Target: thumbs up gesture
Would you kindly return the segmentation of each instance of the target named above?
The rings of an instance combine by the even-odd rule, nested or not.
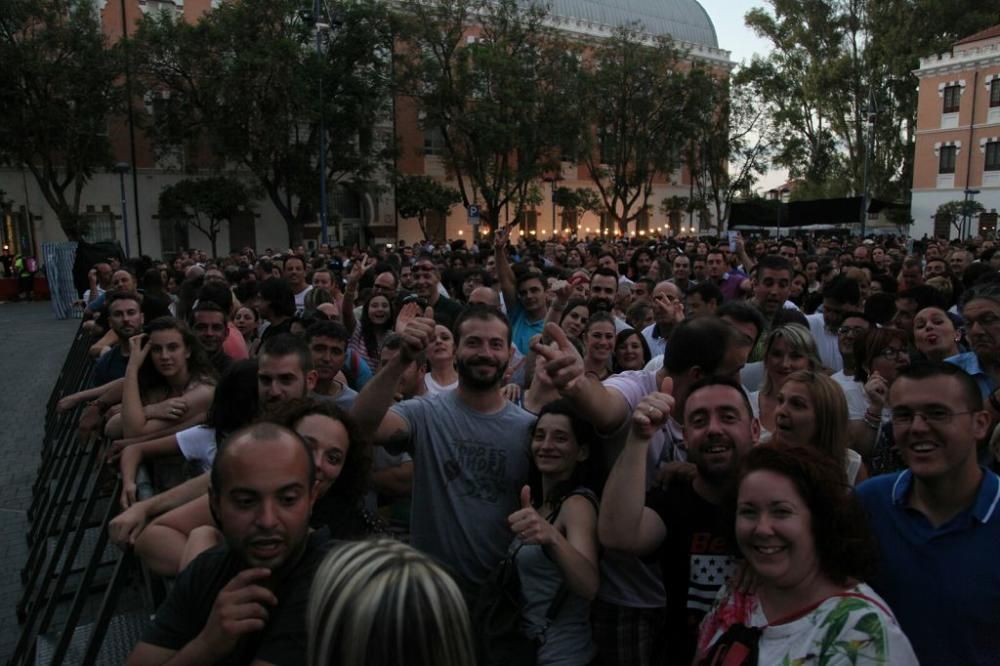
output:
[[[653,433],[664,426],[672,413],[675,403],[672,393],[673,389],[673,382],[671,377],[665,377],[661,383],[659,391],[651,393],[641,400],[635,409],[632,416],[632,434],[641,439],[650,439]]]
[[[520,509],[511,514],[508,518],[508,522],[512,531],[525,545],[550,545],[555,542],[558,535],[556,528],[539,514],[532,504],[530,486],[524,485],[520,494]]]

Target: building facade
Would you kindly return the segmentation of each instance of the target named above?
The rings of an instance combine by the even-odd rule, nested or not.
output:
[[[948,202],[972,199],[981,203],[987,212],[982,220],[972,220],[969,233],[976,234],[980,228],[988,229],[1000,204],[1000,24],[957,42],[950,52],[923,58],[915,73],[919,80],[919,86],[911,215],[914,221],[911,234],[918,239],[925,234],[957,238],[961,232],[948,219],[934,219],[939,206]]]
[[[165,155],[157,155],[141,130],[135,130],[137,197],[133,193],[132,173],[98,173],[83,190],[81,210],[90,222],[89,241],[115,240],[128,245],[128,254],[138,254],[140,234],[142,253],[158,258],[186,246],[209,251],[209,240],[191,227],[168,228],[157,219],[158,198],[162,189],[192,175],[189,167]],[[650,36],[670,34],[677,46],[725,75],[732,66],[728,51],[720,49],[712,21],[697,0],[553,0],[550,18],[559,28],[584,40],[612,35],[615,27],[640,21]],[[334,187],[330,193],[330,205],[341,222],[330,227],[331,240],[351,245],[361,236],[370,241],[394,242],[398,238],[410,243],[423,238],[417,221],[397,218],[391,187],[376,195]],[[398,170],[407,174],[422,174],[449,181],[436,134],[422,130],[418,110],[413,100],[397,99],[389,129],[399,140]],[[529,211],[520,229],[538,238],[550,238],[573,226],[580,236],[600,234],[602,218],[592,213],[571,221],[552,204],[552,188],[594,187],[583,165],[565,162],[557,180],[539,184],[546,202]],[[14,202],[12,217],[21,220],[37,248],[42,242],[66,240],[63,232],[27,170],[0,167],[0,187]],[[287,247],[288,237],[284,222],[269,200],[263,199],[241,220],[224,226],[217,242],[220,254],[246,246],[277,251]],[[130,35],[143,14],[154,11],[171,11],[193,22],[216,5],[218,0],[124,0],[124,16],[121,3],[101,0],[97,3],[105,33],[112,42],[121,38],[123,25],[128,25]],[[630,227],[635,233],[708,227],[712,221],[674,213],[670,220],[658,207],[664,198],[691,196],[691,178],[683,167],[656,180],[648,214]],[[437,239],[468,239],[473,232],[464,206],[457,205],[446,219],[431,220],[428,229]],[[114,162],[130,162],[130,142],[127,124],[113,120],[110,129]],[[303,228],[306,247],[313,247],[320,241],[319,221]],[[145,99],[147,107],[156,101]]]

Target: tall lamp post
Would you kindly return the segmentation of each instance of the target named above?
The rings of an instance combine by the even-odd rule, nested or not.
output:
[[[325,69],[325,62],[321,62],[319,85],[319,136],[318,141],[320,188],[320,210],[321,244],[329,244],[328,213],[328,199],[326,173],[326,143],[325,114],[323,94],[323,76]],[[325,55],[325,43],[331,28],[329,24],[320,20],[321,0],[314,0],[313,14],[315,22],[315,43],[316,53],[321,57]]]
[[[860,216],[861,216],[860,222],[861,238],[866,236],[869,201],[869,168],[870,154],[873,148],[872,144],[874,137],[874,126],[878,111],[874,96],[874,91],[870,88],[868,102],[862,110],[866,117],[866,128],[867,134],[865,142],[865,152],[863,178],[863,192]]]
[[[124,249],[126,258],[130,256],[129,239],[129,231],[126,196],[125,182],[124,177],[131,169],[130,164],[126,162],[118,162],[113,167],[113,171],[119,175],[120,179],[121,207],[122,220],[124,233]]]
[[[128,29],[125,0],[121,0],[120,6],[122,25],[122,43],[124,51],[124,70],[126,87],[127,107],[127,114],[129,129],[129,136],[130,154],[133,165],[137,163],[136,152],[135,129],[130,63]],[[139,200],[137,170],[132,171],[132,181],[135,216],[136,220],[137,254],[142,256],[142,246],[141,225],[139,213]],[[128,255],[127,238],[127,224],[126,227],[126,255]],[[123,208],[123,220],[124,218],[124,206]],[[127,170],[130,165],[126,164]]]

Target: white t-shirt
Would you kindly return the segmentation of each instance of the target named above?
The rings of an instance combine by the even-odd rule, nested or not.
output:
[[[457,378],[454,382],[444,385],[440,384],[434,380],[429,372],[425,374],[425,385],[428,391],[429,395],[435,395],[446,391],[450,391],[456,389],[458,385],[458,381]]]
[[[301,315],[305,309],[305,301],[306,295],[314,288],[310,285],[307,285],[303,290],[294,295],[296,309],[296,313]]]
[[[216,453],[216,434],[214,428],[200,425],[180,431],[175,435],[180,450],[185,459],[198,465],[202,472],[209,471]]]
[[[849,420],[863,420],[868,404],[864,391],[863,384],[852,377],[847,376],[842,369],[830,377],[839,384],[843,390],[847,401]]]
[[[809,324],[810,331],[815,341],[823,365],[835,372],[843,370],[843,361],[839,350],[838,337],[835,333],[831,333],[826,329],[823,316],[820,312],[805,316]]]

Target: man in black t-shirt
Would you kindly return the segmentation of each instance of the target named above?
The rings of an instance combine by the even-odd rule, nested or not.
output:
[[[644,493],[647,452],[651,436],[665,424],[674,406],[671,378],[666,378],[660,391],[646,396],[635,409],[628,439],[610,474],[604,491],[599,519],[599,539],[604,547],[641,556],[655,556],[660,562],[667,600],[665,632],[669,664],[690,665],[695,653],[699,624],[731,570],[736,549],[728,537],[732,530],[721,506],[737,475],[741,458],[757,443],[760,427],[740,386],[729,378],[709,377],[693,384],[684,403],[684,437],[690,460],[698,471],[692,480],[674,478],[669,487]]]
[[[127,662],[132,666],[162,664],[175,660],[185,663],[222,664],[301,664],[306,662],[305,615],[312,575],[324,552],[322,537],[309,533],[308,522],[315,495],[315,466],[303,440],[288,429],[269,423],[258,423],[235,433],[218,452],[211,473],[210,504],[227,543],[200,556],[179,574],[173,589]]]

